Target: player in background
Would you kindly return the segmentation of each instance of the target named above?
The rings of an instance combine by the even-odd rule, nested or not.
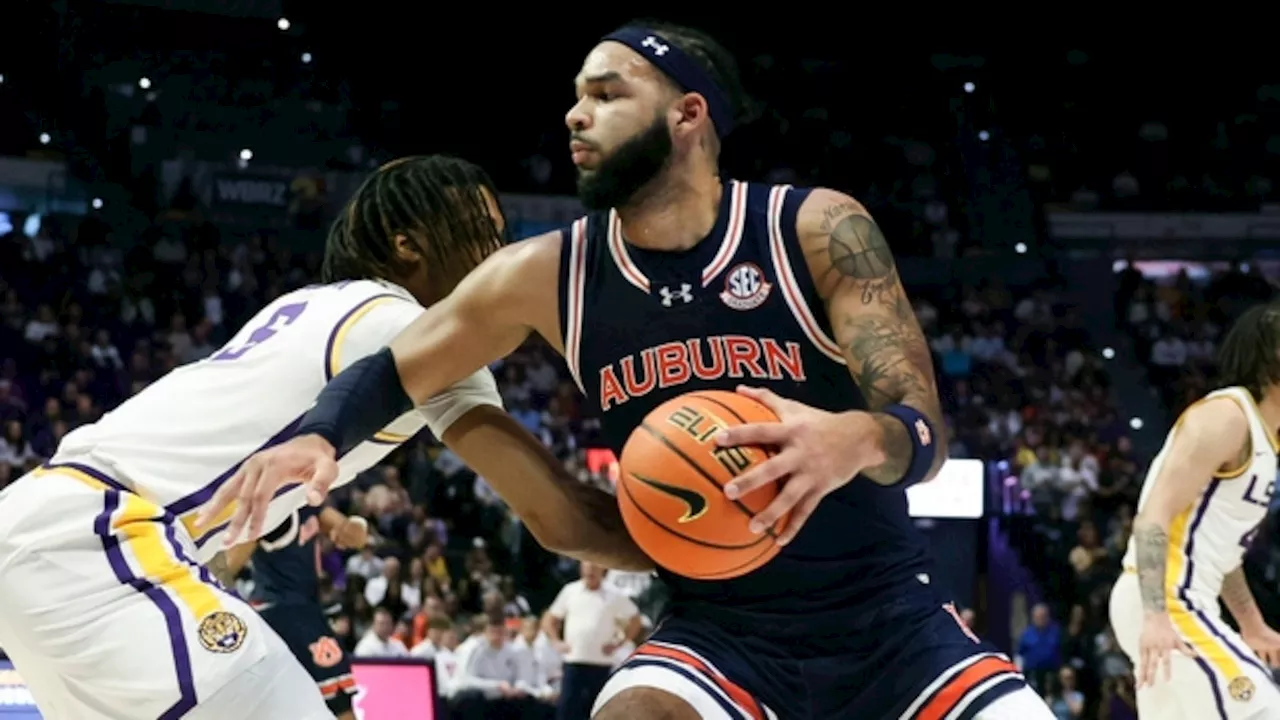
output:
[[[288,437],[329,377],[383,347],[502,243],[503,222],[495,189],[482,170],[464,161],[440,156],[398,160],[372,173],[345,208],[325,244],[324,284],[296,290],[272,302],[210,358],[176,369],[96,422],[65,436],[50,463],[0,491],[0,642],[28,683],[43,715],[51,720],[162,718],[267,720],[332,718],[310,678],[277,635],[242,601],[216,582],[223,537],[234,544],[259,537],[227,532],[229,513],[198,516],[217,490],[252,452]],[[493,378],[482,370],[399,414],[369,438],[343,452],[339,482],[346,482],[427,426],[503,495],[539,541],[565,554],[640,569],[650,564],[624,533],[613,497],[577,483],[534,437],[503,412]],[[292,486],[261,500],[274,528],[307,502],[305,488]],[[378,402],[371,392],[356,388],[363,401]]]
[[[251,561],[253,569],[253,587],[249,603],[281,638],[314,680],[326,704],[339,720],[354,720],[352,701],[357,689],[348,657],[334,637],[319,597],[320,551],[319,537],[327,537],[340,549],[360,550],[368,541],[368,525],[363,517],[347,517],[335,508],[306,506],[295,511],[284,523],[255,542],[239,545],[226,551],[228,583]]]
[[[945,591],[930,584],[928,551],[907,513],[905,487],[932,477],[946,457],[946,441],[928,347],[900,283],[887,241],[860,203],[835,190],[770,187],[720,178],[719,147],[745,106],[732,57],[712,39],[685,27],[637,22],[608,35],[588,54],[576,80],[577,100],[566,116],[582,200],[591,213],[571,226],[500,250],[386,350],[361,362],[329,384],[291,442],[252,457],[214,502],[240,503],[233,523],[262,524],[262,501],[285,483],[306,480],[319,495],[333,477],[333,458],[421,399],[510,352],[535,331],[562,354],[589,403],[601,408],[603,433],[615,453],[654,406],[687,391],[737,388],[775,409],[782,422],[723,430],[715,436],[730,444],[772,444],[780,451],[725,488],[730,499],[785,477],[778,499],[753,520],[763,528],[791,510],[780,555],[760,569],[731,581],[701,582],[661,572],[674,591],[669,613],[596,699],[596,720],[785,718],[801,720],[922,719],[1041,720],[1052,716],[1007,658],[980,642],[957,619]]]
[[[1280,426],[1280,302],[1252,307],[1238,319],[1219,347],[1219,369],[1224,387],[1209,394],[1183,412],[1148,470],[1121,576],[1111,593],[1111,619],[1118,642],[1136,666],[1140,717],[1175,720],[1280,718],[1280,697],[1267,666],[1280,666],[1280,635],[1265,623],[1249,588],[1242,564],[1244,555],[1267,512],[1277,477],[1277,430]],[[1238,635],[1220,616],[1219,598],[1240,625]]]

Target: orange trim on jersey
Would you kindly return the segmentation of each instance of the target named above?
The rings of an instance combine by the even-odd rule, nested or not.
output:
[[[790,186],[775,186],[770,193],[767,217],[771,255],[779,285],[786,302],[805,335],[818,350],[839,364],[847,364],[838,344],[818,325],[799,287],[785,247],[785,240],[781,227],[781,219],[785,196],[789,190]]]
[[[732,185],[729,220],[725,239],[711,262],[703,271],[701,276],[703,288],[707,286],[731,263],[740,245],[745,226],[745,208],[747,200],[748,183],[734,181]]]
[[[338,679],[317,684],[322,695],[326,700],[331,699],[339,693],[344,691],[349,692],[353,691],[356,685],[356,681],[352,676],[348,675]]]
[[[585,283],[587,250],[586,246],[587,218],[583,217],[574,222],[571,227],[567,251],[570,252],[565,291],[567,295],[565,320],[567,327],[563,329],[564,339],[564,359],[571,374],[581,390],[586,393],[581,377],[579,360],[585,297]]]
[[[1016,676],[1018,672],[1016,666],[1008,660],[998,657],[986,657],[970,665],[938,689],[934,696],[919,709],[912,720],[942,720],[950,713],[973,691],[983,683],[1000,675]]]
[[[610,252],[617,266],[624,277],[628,282],[645,293],[650,293],[650,285],[648,279],[639,268],[631,259],[626,249],[621,227],[621,221],[616,211],[611,210],[608,219],[607,239]]]
[[[690,654],[672,647],[660,646],[644,643],[635,650],[634,655],[658,657],[676,661],[691,667],[716,684],[737,706],[754,720],[766,720],[760,706],[749,692],[712,669],[700,659]]]

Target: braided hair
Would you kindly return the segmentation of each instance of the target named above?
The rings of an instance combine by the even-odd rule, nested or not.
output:
[[[1224,338],[1218,352],[1218,367],[1222,386],[1241,386],[1247,388],[1256,399],[1261,399],[1268,386],[1280,384],[1280,301],[1273,300],[1267,303],[1253,306],[1241,315]]]
[[[424,259],[432,294],[447,295],[478,263],[501,246],[503,239],[490,213],[486,191],[495,203],[499,193],[484,169],[465,160],[441,155],[402,157],[379,168],[362,183],[332,225],[327,238],[321,273],[323,282],[365,279],[390,279],[407,274],[410,269],[396,254],[396,237],[408,237]]]

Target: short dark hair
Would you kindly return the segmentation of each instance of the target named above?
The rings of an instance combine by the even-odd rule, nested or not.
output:
[[[432,291],[442,297],[453,289],[482,259],[500,247],[503,241],[492,219],[483,190],[498,200],[497,188],[482,167],[458,158],[440,155],[405,157],[385,164],[364,180],[332,225],[327,238],[321,272],[323,282],[366,279],[393,279],[407,270],[397,258],[395,238],[401,234],[413,240],[425,260]]]
[[[745,90],[736,60],[731,52],[709,34],[691,27],[650,18],[644,18],[628,21],[623,27],[639,27],[654,31],[694,60],[703,72],[707,73],[725,95],[730,104],[735,124],[740,126],[754,120],[757,114],[756,106]]]
[[[1247,388],[1256,399],[1261,399],[1266,386],[1280,384],[1280,299],[1248,308],[1236,321],[1223,340],[1218,352],[1218,369],[1222,386],[1239,386]]]

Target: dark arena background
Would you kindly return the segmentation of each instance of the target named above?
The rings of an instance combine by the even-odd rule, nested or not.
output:
[[[913,490],[912,514],[931,539],[943,582],[975,629],[1013,657],[1062,718],[1134,718],[1133,674],[1109,629],[1106,600],[1127,542],[1144,472],[1178,413],[1214,385],[1214,351],[1225,328],[1249,305],[1274,297],[1280,276],[1280,74],[1269,43],[1233,42],[1228,53],[1135,31],[1104,38],[1037,19],[1035,34],[1009,16],[865,18],[848,9],[736,5],[726,13],[645,11],[712,32],[735,53],[761,116],[725,141],[724,174],[746,180],[832,187],[863,201],[885,231],[930,342],[950,427],[952,459],[936,482]],[[22,0],[6,5],[0,74],[0,489],[43,461],[68,429],[93,420],[173,367],[205,357],[269,299],[314,280],[326,228],[366,172],[407,154],[452,153],[483,165],[501,188],[514,239],[556,228],[580,216],[564,119],[581,59],[599,37],[629,18],[611,6],[554,9],[254,0]],[[405,582],[467,635],[489,589],[504,593],[512,620],[542,612],[577,568],[541,549],[482,481],[424,435],[334,497],[341,509],[370,518],[379,557],[401,559]],[[586,482],[610,485],[614,468],[555,353],[531,341],[497,372],[508,404]],[[447,671],[427,663],[388,664],[373,658],[356,662],[360,711],[366,719],[447,717]],[[346,555],[323,547],[324,591],[338,640],[352,650],[378,606]],[[1280,623],[1280,567],[1267,526],[1252,551],[1251,582],[1271,624]],[[39,717],[18,672],[0,658],[0,719]],[[649,615],[658,614],[662,590],[642,576],[614,580]],[[396,607],[403,642],[412,647],[430,620],[428,609]],[[1051,621],[1037,629],[1030,619],[1042,602]],[[429,547],[442,550],[443,564],[422,560]]]

